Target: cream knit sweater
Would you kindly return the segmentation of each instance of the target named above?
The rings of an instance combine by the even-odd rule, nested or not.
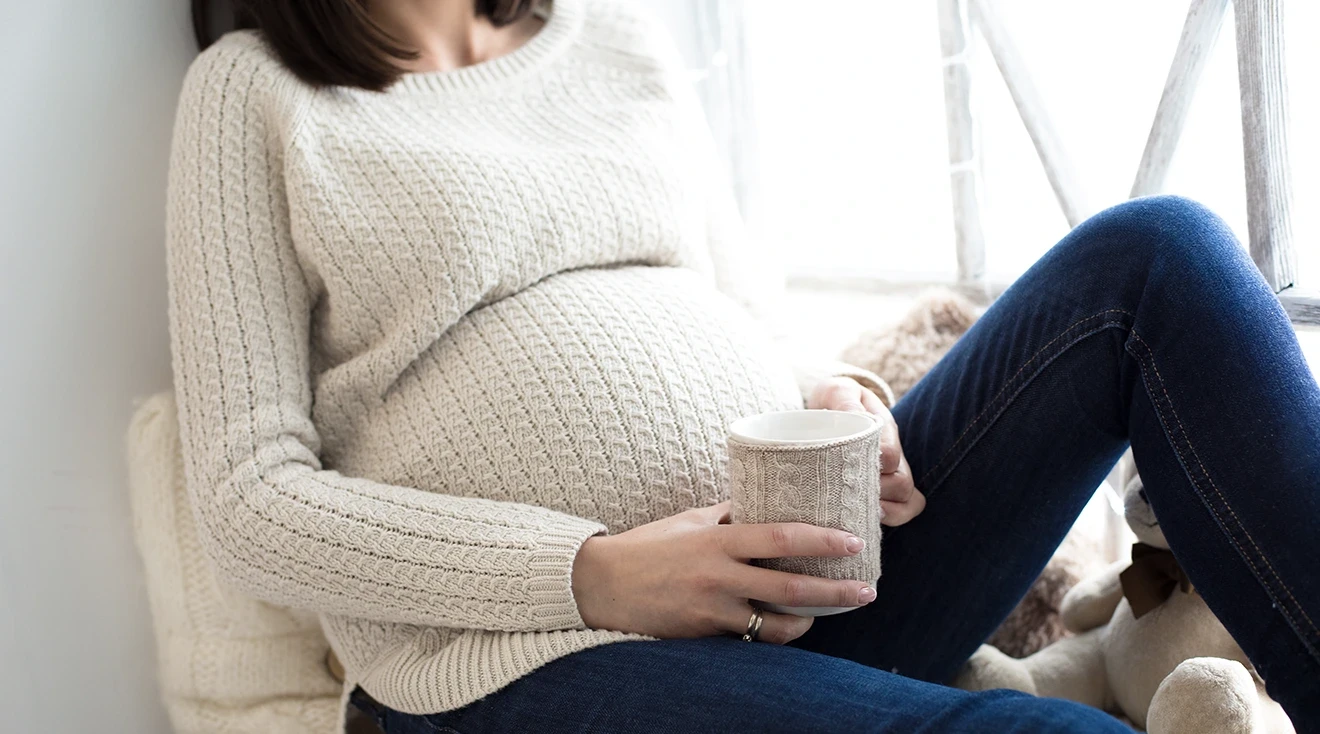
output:
[[[585,628],[570,590],[572,559],[585,537],[616,532],[727,497],[725,425],[745,413],[802,406],[804,391],[824,374],[852,374],[882,395],[886,389],[875,375],[838,363],[789,366],[767,326],[762,269],[743,247],[735,208],[694,95],[670,42],[651,18],[622,0],[556,0],[541,31],[511,54],[456,71],[409,74],[385,93],[306,86],[286,70],[254,31],[232,32],[198,57],[187,74],[177,113],[168,191],[169,324],[187,488],[206,551],[223,579],[263,601],[315,611],[353,686],[404,712],[435,712],[465,705],[561,655],[634,635]]]

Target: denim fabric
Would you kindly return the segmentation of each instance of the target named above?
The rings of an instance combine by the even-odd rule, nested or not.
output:
[[[423,716],[397,712],[374,703],[357,688],[351,700],[389,734],[500,732],[623,734],[634,732],[649,734],[858,732],[1020,734],[1112,732],[1130,734],[1133,730],[1101,711],[1073,703],[1004,690],[973,694],[892,674],[847,660],[790,647],[722,638],[612,643],[554,660],[493,695],[455,711]]]
[[[419,717],[383,709],[358,691],[353,700],[376,715],[386,732],[607,731],[1129,731],[1115,720],[1081,705],[999,691],[971,694],[940,686],[999,624],[1029,587],[1088,499],[1129,443],[1166,537],[1196,587],[1246,652],[1300,731],[1320,731],[1320,395],[1285,313],[1239,243],[1219,218],[1194,202],[1175,197],[1148,197],[1112,207],[1078,226],[1017,281],[954,348],[894,409],[905,453],[929,506],[906,526],[886,530],[878,601],[852,613],[818,619],[807,634],[786,648],[722,638],[617,643],[582,651],[550,663],[489,697],[455,711]]]

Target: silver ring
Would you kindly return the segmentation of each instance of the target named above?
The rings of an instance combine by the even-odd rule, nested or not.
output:
[[[756,641],[763,622],[762,610],[753,608],[746,630],[742,637],[743,642],[752,642]]]

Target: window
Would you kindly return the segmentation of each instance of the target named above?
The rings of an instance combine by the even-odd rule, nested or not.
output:
[[[748,226],[785,261],[790,278],[893,282],[952,282],[957,273],[937,3],[848,3],[816,14],[786,0],[691,0],[666,4],[666,18],[697,17],[696,28],[680,29],[695,66],[708,73],[700,83],[722,140],[730,147]],[[1085,214],[1121,201],[1129,194],[1191,1],[1163,3],[1127,0],[1082,5],[1041,0],[989,0],[1000,28],[1010,36],[1070,162]],[[962,163],[981,173],[980,204],[987,281],[1010,282],[1069,229],[986,42],[974,29],[965,56],[972,74],[971,103],[980,129],[976,157]],[[1224,216],[1245,244],[1248,237],[1234,14],[1230,6],[1205,66],[1163,189],[1199,199]],[[1292,224],[1297,287],[1284,295],[1320,290],[1320,211],[1306,203],[1320,199],[1320,140],[1301,132],[1320,129],[1320,89],[1304,70],[1320,69],[1320,51],[1306,36],[1320,28],[1320,4],[1279,2],[1286,12],[1285,43],[1291,129],[1288,141],[1293,191]]]
[[[695,70],[713,128],[726,150],[751,233],[785,262],[792,285],[829,285],[828,290],[796,288],[794,331],[805,349],[835,350],[855,338],[858,323],[819,318],[823,313],[860,313],[864,307],[905,308],[901,295],[912,284],[953,283],[958,277],[938,2],[834,4],[827,13],[787,0],[648,0],[671,23]],[[990,0],[1001,31],[1010,36],[1072,166],[1082,211],[1087,214],[1128,199],[1192,0],[1155,3],[1137,0],[1082,4],[1034,0]],[[987,282],[1005,286],[1070,229],[983,35],[972,30],[966,57],[972,74],[971,103],[980,127],[977,156],[962,163],[981,175],[980,202]],[[1244,244],[1249,240],[1234,15],[1226,0],[1194,0],[1204,5],[1222,4],[1226,12],[1205,65],[1162,190],[1201,200],[1224,217]],[[1320,88],[1309,76],[1320,64],[1320,50],[1307,36],[1320,30],[1320,3],[1272,1],[1287,7],[1284,43],[1289,84],[1293,246],[1297,257],[1297,286],[1281,296],[1298,323],[1320,323],[1320,296],[1320,274],[1320,209],[1309,205],[1320,198],[1320,139],[1308,133],[1320,128]],[[1115,561],[1131,541],[1116,494],[1101,487],[1076,524]],[[1318,354],[1320,340],[1304,333],[1303,346]],[[1123,471],[1117,468],[1108,483],[1119,487]]]

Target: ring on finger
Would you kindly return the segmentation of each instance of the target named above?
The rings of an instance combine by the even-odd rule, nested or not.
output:
[[[763,615],[760,609],[753,608],[746,630],[742,636],[743,642],[751,642],[756,641],[763,623]]]

